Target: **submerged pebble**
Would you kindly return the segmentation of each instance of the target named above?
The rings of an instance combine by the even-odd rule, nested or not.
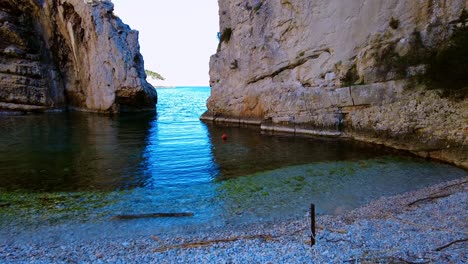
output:
[[[300,219],[271,224],[256,223],[234,228],[221,228],[196,232],[180,232],[173,234],[156,233],[151,237],[125,237],[111,240],[105,239],[75,241],[65,246],[56,246],[52,243],[40,244],[24,244],[14,240],[0,245],[0,262],[5,263],[64,263],[69,262],[96,263],[250,263],[379,263],[400,262],[423,263],[467,263],[466,242],[457,243],[437,251],[437,249],[459,239],[465,239],[466,229],[466,208],[468,208],[468,177],[402,195],[381,199],[366,206],[338,216],[320,216],[317,221],[318,230],[316,247],[309,247],[309,227],[306,221]],[[420,203],[416,206],[407,206],[412,202],[442,192],[449,196]],[[190,243],[224,239],[234,239],[230,242],[211,243],[205,246],[195,246]],[[258,234],[271,235],[271,239],[248,238]]]

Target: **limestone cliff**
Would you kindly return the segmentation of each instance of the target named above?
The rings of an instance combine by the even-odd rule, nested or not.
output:
[[[0,109],[27,110],[43,110],[68,107],[83,110],[101,112],[115,112],[133,110],[154,109],[157,98],[155,89],[146,82],[142,56],[139,52],[138,32],[131,29],[113,14],[113,5],[110,1],[56,0],[0,0]]]
[[[319,0],[315,1],[303,0],[219,0],[221,38],[217,53],[211,57],[210,71],[212,94],[208,101],[208,111],[201,119],[209,120],[259,124],[265,130],[296,133],[344,136],[382,144],[411,151],[420,155],[452,162],[468,168],[468,101],[465,96],[468,86],[466,60],[453,66],[451,61],[456,60],[457,56],[450,55],[450,63],[445,66],[444,56],[458,49],[462,58],[467,55],[466,45],[455,44],[454,36],[466,44],[468,28],[468,0]]]

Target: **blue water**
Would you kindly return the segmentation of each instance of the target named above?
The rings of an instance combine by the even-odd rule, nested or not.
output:
[[[199,121],[199,118],[206,109],[205,102],[211,91],[208,87],[202,88],[158,89],[159,96],[158,113],[157,121],[151,123],[151,127],[149,130],[148,143],[144,151],[145,163],[145,169],[152,177],[151,186],[170,186],[193,185],[212,182],[218,174],[218,166],[215,161],[211,147],[211,139],[206,125]]]
[[[200,229],[204,227],[228,225],[300,217],[304,215],[310,202],[315,202],[319,213],[341,213],[386,195],[393,195],[464,176],[466,171],[448,165],[416,158],[387,148],[346,140],[263,135],[257,127],[242,127],[204,123],[198,119],[206,110],[205,102],[210,93],[210,87],[180,87],[169,89],[158,89],[159,100],[156,113],[139,113],[110,116],[88,113],[61,113],[0,117],[0,225],[7,238],[14,229],[15,236],[27,236],[30,229],[45,230],[43,235],[50,233],[48,228],[65,225],[67,230],[79,229],[81,233],[110,236],[118,229],[120,233],[144,234],[158,230]],[[195,217],[180,219],[148,219],[118,222],[109,220],[112,215],[150,213],[155,212],[195,212]],[[221,140],[221,134],[228,134],[228,141]],[[67,236],[67,232],[61,232],[61,236]],[[79,202],[79,209],[73,204]]]

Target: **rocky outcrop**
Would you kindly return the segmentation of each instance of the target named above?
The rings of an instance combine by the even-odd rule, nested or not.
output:
[[[146,80],[142,57],[139,51],[138,32],[131,29],[113,14],[113,5],[110,1],[56,0],[0,0],[0,109],[21,110],[41,110],[69,108],[97,112],[112,112],[154,109],[157,99],[156,91]]]
[[[306,0],[229,0],[219,1],[221,38],[217,53],[211,57],[210,70],[212,93],[208,101],[208,112],[201,118],[207,120],[260,124],[264,130],[309,134],[320,134],[351,137],[361,140],[379,143],[411,151],[420,155],[449,161],[468,168],[467,146],[468,124],[467,77],[466,66],[456,65],[460,70],[459,76],[441,76],[444,52],[454,42],[453,37],[458,33],[460,41],[466,41],[468,30],[468,13],[462,11],[468,7],[467,0],[448,0],[444,1],[424,0],[411,1],[389,0],[355,0],[351,1],[333,0],[310,1]],[[461,53],[467,54],[466,49],[457,51]]]

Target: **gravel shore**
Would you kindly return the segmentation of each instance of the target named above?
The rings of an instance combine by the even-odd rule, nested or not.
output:
[[[320,216],[317,220],[317,245],[310,247],[310,229],[307,215],[300,219],[271,224],[253,224],[242,226],[231,226],[200,232],[169,234],[155,232],[152,236],[85,241],[74,241],[67,244],[41,243],[26,243],[14,242],[0,245],[0,263],[468,263],[467,241],[468,237],[468,177],[397,196],[382,198],[366,206],[338,216]]]

